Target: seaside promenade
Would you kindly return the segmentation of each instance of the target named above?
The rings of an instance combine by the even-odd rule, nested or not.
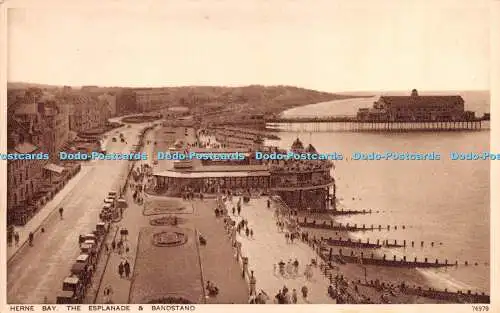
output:
[[[238,196],[226,204],[231,218],[237,222],[244,218],[248,221],[248,227],[253,230],[253,238],[246,236],[244,230],[236,239],[242,243],[242,255],[249,257],[249,269],[254,271],[257,282],[257,291],[261,289],[265,291],[271,299],[267,303],[272,303],[277,292],[285,286],[291,291],[296,288],[298,296],[298,303],[335,304],[335,300],[328,296],[327,291],[329,283],[328,279],[322,275],[318,268],[313,268],[313,276],[311,280],[307,280],[303,274],[306,265],[311,263],[311,260],[317,258],[315,252],[306,244],[297,240],[292,244],[287,242],[284,233],[278,232],[274,215],[274,208],[266,208],[266,198],[251,199],[250,203],[242,204],[241,216],[231,214],[232,206],[237,206]],[[296,258],[299,263],[299,276],[290,278],[286,278],[278,274],[273,265],[281,261],[287,263],[290,259],[293,263]],[[301,289],[305,285],[309,291],[308,299],[304,300],[301,296]]]
[[[222,221],[216,219],[213,213],[215,205],[215,200],[195,200],[187,201],[175,198],[170,198],[158,196],[152,196],[144,194],[144,202],[154,208],[155,204],[167,200],[182,206],[193,208],[192,213],[178,215],[187,220],[187,224],[194,228],[207,239],[207,246],[199,246],[199,259],[194,261],[201,265],[201,281],[204,286],[208,280],[215,283],[221,292],[215,297],[205,297],[203,302],[216,304],[247,303],[249,290],[246,282],[241,276],[241,270],[235,258],[233,249],[225,233]],[[126,228],[129,232],[127,244],[129,252],[122,255],[112,251],[108,262],[99,265],[105,267],[101,282],[97,292],[95,303],[105,303],[109,301],[116,303],[128,303],[133,300],[133,284],[140,280],[142,275],[141,268],[136,267],[136,262],[139,257],[137,253],[141,229],[155,227],[150,225],[150,220],[169,215],[144,216],[144,207],[134,202],[132,198],[132,192],[128,191],[126,195],[128,206],[117,228]],[[154,159],[153,154],[154,150],[166,144],[154,137],[156,133],[154,129],[145,136],[145,143],[149,140],[151,144],[146,144],[142,150],[148,153],[148,160],[138,162],[136,166],[145,163],[152,165]],[[179,268],[171,268],[167,266],[168,262],[162,259],[148,259],[147,261],[153,267],[161,266],[164,275],[174,277],[185,269]],[[129,279],[120,277],[118,273],[118,265],[126,259],[131,265],[131,275]],[[172,291],[167,282],[161,286],[155,286],[155,288],[167,295]],[[111,289],[111,294],[109,298],[104,295],[104,289]],[[191,129],[186,139],[194,139],[194,133]],[[184,137],[182,132],[176,129],[176,137]],[[162,168],[170,168],[172,164],[162,164]],[[152,145],[155,140],[159,142],[158,146]],[[171,249],[175,252],[176,247],[163,249]],[[172,163],[169,161],[162,161],[162,163]],[[189,293],[191,291],[186,289],[185,292]]]

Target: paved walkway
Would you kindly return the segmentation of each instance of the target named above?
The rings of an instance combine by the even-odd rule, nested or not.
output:
[[[134,274],[134,270],[136,251],[138,243],[140,229],[145,226],[149,225],[148,220],[142,215],[143,207],[133,201],[132,192],[129,188],[124,198],[128,202],[128,207],[124,212],[123,218],[117,225],[118,229],[125,228],[130,232],[125,245],[129,247],[129,252],[121,255],[116,251],[112,252],[106,266],[99,288],[95,303],[106,303],[108,298],[104,296],[104,291],[108,286],[112,290],[109,298],[114,303],[128,303],[131,284],[131,278]],[[131,273],[130,278],[121,278],[118,272],[119,263],[126,260],[130,263]],[[143,163],[149,164],[152,161],[148,154],[148,160],[137,162],[135,166],[136,167]],[[152,140],[151,132],[145,136],[144,141]],[[143,148],[142,151],[150,152],[152,144]],[[117,240],[118,242],[121,234],[117,234]]]
[[[72,178],[67,183],[55,196],[55,197],[44,205],[28,222],[28,223],[23,226],[15,227],[15,231],[19,232],[20,240],[19,245],[12,244],[12,246],[7,246],[7,259],[8,261],[27,243],[29,232],[35,233],[45,222],[49,218],[51,214],[59,214],[56,209],[64,202],[65,198],[69,196],[73,190],[78,184],[82,178],[86,176],[92,169],[92,167],[82,166],[81,170]]]
[[[200,246],[200,254],[205,284],[208,281],[214,282],[218,287],[221,293],[216,297],[207,299],[207,303],[227,304],[234,303],[243,304],[248,302],[249,289],[245,279],[241,276],[242,270],[236,259],[234,250],[231,244],[230,239],[225,232],[223,220],[215,218],[214,212],[215,204],[215,200],[194,200],[193,204],[195,208],[195,217],[194,221],[197,229],[207,240],[207,246]]]
[[[243,218],[247,219],[249,228],[253,229],[254,234],[254,238],[247,238],[243,230],[237,237],[242,244],[242,255],[249,257],[249,270],[253,270],[257,281],[257,291],[261,289],[265,291],[272,302],[277,292],[285,286],[291,291],[296,288],[298,296],[298,303],[332,304],[336,302],[327,293],[329,282],[320,272],[316,267],[313,271],[313,277],[309,282],[303,275],[305,265],[310,263],[312,258],[316,258],[314,251],[307,245],[298,241],[293,244],[287,243],[283,233],[279,233],[276,226],[276,221],[274,218],[274,209],[267,209],[266,198],[251,199],[250,203],[242,205],[241,216],[232,216],[231,210],[232,205],[228,206],[229,213],[234,220],[239,221]],[[273,264],[282,260],[286,263],[290,260],[294,261],[296,258],[299,263],[299,275],[296,277],[287,278],[275,273]],[[301,289],[304,285],[308,287],[309,293],[308,300],[304,300],[301,295]],[[235,207],[238,199],[237,197],[232,200]]]

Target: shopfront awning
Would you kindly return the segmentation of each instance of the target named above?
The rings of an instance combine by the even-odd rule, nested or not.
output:
[[[50,163],[46,165],[45,164],[44,169],[45,169],[49,171],[54,172],[60,174],[65,170],[65,168],[52,163]]]

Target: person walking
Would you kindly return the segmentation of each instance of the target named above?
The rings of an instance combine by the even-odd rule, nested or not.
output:
[[[293,289],[292,294],[292,302],[293,304],[297,304],[298,298],[296,289]]]
[[[307,286],[304,285],[301,289],[303,299],[306,300],[307,300],[308,294],[308,290]]]
[[[62,220],[63,218],[63,214],[64,210],[61,206],[61,208],[59,208],[60,219]]]
[[[118,267],[118,272],[120,276],[120,278],[123,278],[124,270],[124,266],[123,261],[121,262],[120,263]]]
[[[19,245],[20,237],[18,232],[16,231],[14,234],[14,236],[15,246],[18,247]]]
[[[238,215],[242,214],[241,213],[241,205],[239,204],[238,203],[237,210]]]
[[[253,233],[254,235],[253,230],[254,229],[250,229],[249,233],[250,231],[250,236],[253,240]]]
[[[128,279],[130,275],[130,265],[128,261],[125,261],[124,266],[125,277]]]
[[[256,279],[254,275],[254,271],[252,269],[251,273],[250,282],[249,281],[250,287],[250,295],[252,296],[256,296]]]
[[[294,271],[294,273],[297,277],[299,268],[299,263],[297,259],[295,259],[294,263],[293,261]]]
[[[34,234],[31,232],[30,231],[28,238],[29,242],[29,246],[33,246]]]
[[[111,244],[111,247],[113,251],[114,252],[116,248],[116,243],[114,239],[113,240]]]

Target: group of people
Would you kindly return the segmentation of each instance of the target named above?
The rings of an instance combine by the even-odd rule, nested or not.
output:
[[[114,239],[112,240],[111,247],[113,252],[117,252],[119,255],[123,255],[129,252],[130,249],[129,248],[128,241],[120,239],[117,243]]]
[[[19,246],[20,236],[18,232],[16,231],[12,232],[14,233],[9,234],[7,238],[8,244],[8,246],[12,246],[12,240],[14,239],[15,248]]]
[[[252,229],[248,227],[248,220],[244,219],[243,219],[237,224],[236,228],[236,232],[237,230],[238,234],[241,234],[241,231],[244,229],[246,237],[249,238],[253,238],[254,233]]]
[[[278,274],[284,277],[289,278],[294,278],[299,276],[299,263],[296,258],[292,263],[291,259],[286,263],[282,260],[276,264],[274,264],[274,275]],[[314,265],[311,261],[311,264],[306,265],[303,274],[306,279],[310,281],[313,277],[313,269]]]
[[[298,301],[298,297],[297,290],[293,289],[290,293],[288,288],[285,286],[280,290],[279,290],[275,297],[275,303],[280,304],[296,304]],[[301,289],[302,297],[304,302],[307,302],[308,294],[308,287],[304,285]]]
[[[299,268],[299,263],[297,259],[296,259],[292,262],[291,258],[290,260],[286,263],[282,260],[276,264],[274,264],[274,273],[276,274],[280,274],[281,276],[292,277],[296,277],[298,276]]]
[[[120,278],[124,278],[124,277],[128,279],[130,277],[131,269],[129,262],[125,258],[124,260],[122,259],[118,267],[118,272],[120,276]]]
[[[250,295],[249,302],[249,304],[266,304],[269,299],[269,296],[262,290],[260,290],[258,294],[255,295],[255,294]]]
[[[207,281],[206,288],[205,288],[208,294],[208,296],[212,296],[213,297],[218,295],[219,291],[218,287],[212,282],[211,281]]]

